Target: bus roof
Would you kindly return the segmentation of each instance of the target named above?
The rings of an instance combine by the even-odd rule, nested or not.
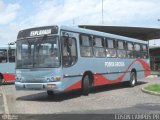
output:
[[[19,31],[17,38],[18,39],[20,39],[28,37],[40,36],[45,35],[54,34],[58,34],[58,29],[60,30],[73,31],[71,32],[84,33],[94,35],[106,37],[120,40],[124,40],[134,42],[146,44],[148,44],[148,42],[146,41],[141,40],[127,37],[122,36],[109,33],[102,32],[98,31],[92,30],[81,28],[80,28],[77,26],[67,26],[63,25],[59,26],[58,25],[55,25],[51,26],[46,26],[31,28]]]
[[[73,27],[67,26],[62,25],[60,28],[60,29],[70,31],[82,33],[92,34],[90,35],[94,34],[92,35],[102,36],[106,37],[120,40],[124,40],[134,42],[146,44],[148,44],[148,41],[141,40],[139,39],[131,38],[123,36],[113,34],[109,33],[102,32],[88,29],[81,28],[77,27]]]

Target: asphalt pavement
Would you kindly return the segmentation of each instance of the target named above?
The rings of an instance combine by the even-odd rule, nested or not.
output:
[[[4,108],[3,97],[1,93],[0,96],[0,114],[3,114],[4,112]]]

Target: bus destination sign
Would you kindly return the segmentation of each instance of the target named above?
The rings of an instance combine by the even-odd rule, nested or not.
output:
[[[22,30],[19,32],[17,37],[18,39],[22,39],[28,37],[32,37],[41,36],[45,35],[58,34],[58,26],[48,26],[44,27],[39,27],[33,28]]]
[[[40,30],[32,31],[30,32],[30,36],[35,36],[44,35],[51,34],[51,29],[46,29],[44,30]]]

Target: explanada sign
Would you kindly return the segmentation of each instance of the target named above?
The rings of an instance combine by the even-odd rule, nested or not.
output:
[[[30,32],[30,36],[35,36],[44,35],[51,34],[51,29],[44,29],[46,30],[42,30],[32,31]]]

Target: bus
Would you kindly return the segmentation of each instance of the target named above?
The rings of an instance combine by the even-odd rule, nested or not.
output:
[[[15,80],[15,47],[14,43],[10,43],[7,45],[1,45],[0,48],[0,85],[2,85],[4,83],[11,83],[12,81],[12,84]]]
[[[17,38],[16,45],[16,79],[15,84],[16,90],[42,90],[46,91],[48,95],[53,95],[56,93],[78,89],[81,89],[84,95],[88,95],[92,87],[123,82],[132,87],[136,85],[137,81],[145,77],[150,75],[150,70],[148,48],[148,42],[136,39],[121,36],[97,31],[89,30],[81,28],[68,26],[60,26],[56,25],[54,26],[48,26],[32,28],[19,31]]]

